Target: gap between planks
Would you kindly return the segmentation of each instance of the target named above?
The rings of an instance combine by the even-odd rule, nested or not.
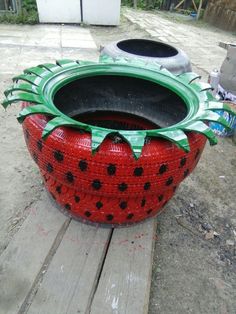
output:
[[[148,313],[149,300],[152,268],[154,245],[156,237],[156,233],[157,219],[152,219],[129,228],[115,229],[112,237],[98,285],[89,309],[86,313],[95,314],[144,314]]]
[[[46,257],[44,262],[38,274],[37,275],[33,284],[25,299],[18,312],[18,314],[22,314],[27,313],[27,311],[32,302],[35,295],[36,294],[40,284],[42,282],[44,274],[46,273],[56,251],[60,244],[65,233],[68,228],[72,218],[68,218],[63,224],[57,235],[51,248],[47,256]]]
[[[19,230],[12,239],[7,248],[3,252],[0,257],[0,314],[16,314],[22,305],[32,286],[55,240],[58,234],[58,232],[68,218],[64,216],[56,209],[52,206],[45,192],[43,194],[43,199],[38,201],[28,208],[29,214]]]
[[[72,221],[66,232],[38,289],[26,313],[31,314],[49,314],[53,313],[62,314],[74,314],[78,313],[85,314],[113,313],[130,314],[146,314],[148,310],[152,265],[156,226],[156,220],[149,220],[144,223],[127,228],[111,229],[104,229],[91,226],[85,225]]]
[[[101,273],[109,246],[112,234],[112,229],[108,229],[100,228],[83,224],[76,221],[72,221],[67,230],[48,268],[27,312],[30,314],[37,313],[48,314],[55,313],[60,314],[85,313],[88,306],[92,301]]]
[[[71,220],[60,213],[50,202],[44,193],[44,198],[30,209],[30,214],[0,259],[0,279],[1,283],[0,290],[0,314],[28,314],[39,313],[48,314],[55,313],[59,314],[89,313],[93,314],[104,313],[126,313],[145,314],[148,310],[148,306],[152,265],[153,247],[155,240],[156,220],[152,219],[141,224],[119,229],[107,229],[90,226]]]

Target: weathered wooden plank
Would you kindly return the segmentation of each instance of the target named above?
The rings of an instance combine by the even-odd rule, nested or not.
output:
[[[46,194],[47,193],[43,193],[42,199],[29,208],[30,213],[18,232],[0,257],[0,314],[16,314],[20,308],[31,289],[32,286],[46,258],[54,243],[59,231],[63,232],[63,228],[66,228],[66,224],[70,219],[61,214],[53,205]]]
[[[38,313],[47,314],[55,313],[60,314],[71,313],[69,314],[85,313],[96,286],[111,233],[111,229],[99,228],[72,221],[45,275],[38,291],[29,309],[28,314]]]
[[[90,314],[142,314],[147,313],[148,309],[151,275],[156,226],[156,219],[132,227],[119,229],[115,229],[112,238],[98,286],[91,307]]]

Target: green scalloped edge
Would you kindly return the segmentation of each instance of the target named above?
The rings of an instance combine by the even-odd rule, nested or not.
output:
[[[231,128],[226,120],[219,115],[215,110],[224,110],[236,116],[236,113],[226,104],[216,101],[209,92],[211,85],[197,81],[201,77],[193,72],[185,73],[175,76],[158,64],[135,59],[131,60],[126,58],[114,58],[107,56],[100,56],[100,63],[76,60],[59,60],[54,64],[43,64],[24,70],[24,73],[13,78],[14,84],[4,92],[6,97],[2,104],[4,108],[13,103],[21,101],[31,102],[34,105],[26,107],[19,113],[18,120],[21,124],[27,116],[34,114],[44,114],[52,117],[43,130],[42,138],[45,139],[57,128],[63,126],[68,126],[85,130],[91,133],[92,137],[91,151],[95,154],[99,146],[108,135],[116,133],[122,137],[131,147],[133,154],[136,159],[140,158],[145,141],[146,136],[151,137],[159,137],[167,139],[186,152],[190,151],[188,139],[186,133],[191,131],[199,133],[207,137],[211,145],[217,144],[217,140],[215,135],[205,122],[212,121],[222,124],[225,128]],[[92,126],[76,121],[62,113],[54,106],[53,102],[48,101],[45,96],[44,91],[44,87],[54,76],[66,71],[79,70],[83,67],[101,67],[104,65],[113,66],[126,65],[132,67],[134,74],[143,70],[149,70],[157,76],[160,76],[171,84],[180,83],[197,97],[198,101],[194,113],[190,118],[186,119],[175,125],[162,129],[133,131],[113,130]]]

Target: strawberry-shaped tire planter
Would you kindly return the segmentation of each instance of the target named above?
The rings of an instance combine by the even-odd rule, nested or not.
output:
[[[204,122],[212,121],[220,123],[227,127],[227,122],[214,111],[221,109],[232,111],[227,106],[212,99],[208,90],[209,85],[197,82],[198,76],[192,72],[176,76],[158,66],[137,61],[113,60],[107,58],[101,63],[65,60],[58,61],[54,64],[45,64],[25,70],[23,74],[14,78],[14,85],[5,92],[6,98],[3,103],[4,107],[14,102],[21,101],[23,108],[18,117],[23,126],[26,143],[32,157],[37,164],[44,179],[45,186],[57,203],[73,216],[85,221],[103,224],[116,225],[135,223],[157,214],[173,195],[180,182],[193,171],[198,161],[208,137],[211,144],[216,144],[215,135]]]

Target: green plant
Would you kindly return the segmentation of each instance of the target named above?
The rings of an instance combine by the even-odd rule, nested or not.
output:
[[[160,9],[162,2],[162,0],[137,0],[137,7],[143,9]],[[129,6],[133,6],[134,2],[133,0],[122,0],[122,5]]]
[[[22,3],[22,10],[25,10],[27,12],[37,11],[37,7],[36,2],[35,0],[23,0]]]
[[[121,1],[122,5],[127,6],[132,6],[133,4],[133,0],[123,0]]]
[[[38,19],[38,15],[36,1],[34,0],[23,0],[22,2],[22,6],[20,11],[18,14],[14,13],[7,13],[0,15],[0,23],[20,24],[37,24],[39,20]]]

